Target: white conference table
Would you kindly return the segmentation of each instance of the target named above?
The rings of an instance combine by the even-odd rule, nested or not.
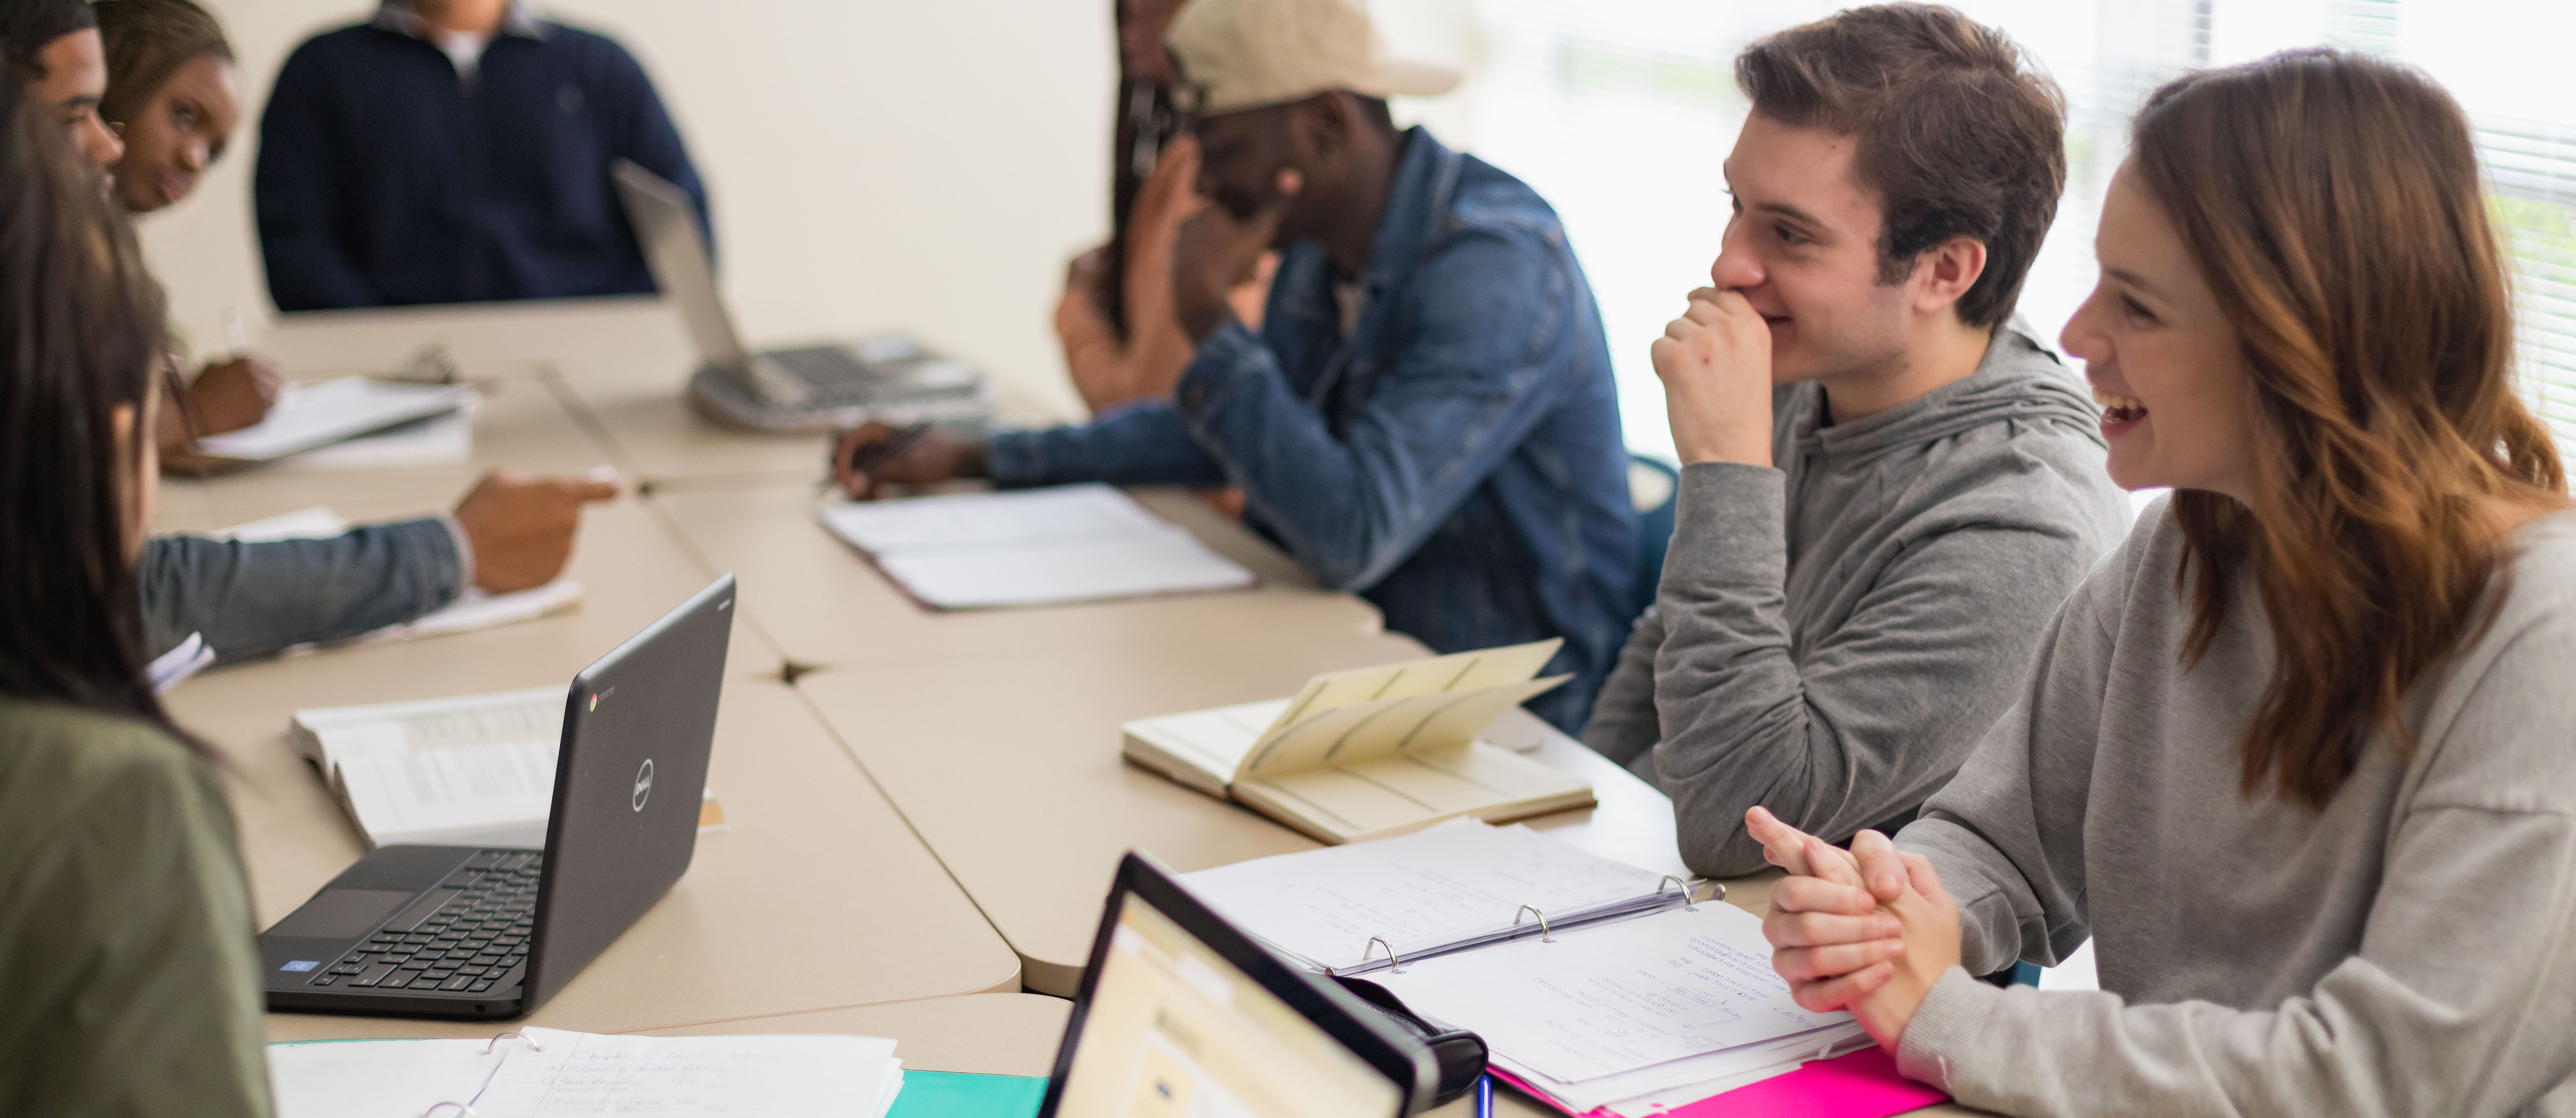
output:
[[[478,426],[475,462],[573,473],[605,461],[653,490],[594,514],[573,574],[610,585],[622,560],[649,555],[694,579],[735,571],[757,667],[729,666],[727,722],[754,705],[770,718],[749,738],[720,731],[714,785],[737,832],[702,840],[694,888],[715,845],[747,833],[736,801],[755,787],[776,792],[787,815],[880,804],[946,879],[883,881],[847,898],[878,910],[960,897],[987,923],[954,943],[844,952],[847,971],[732,973],[660,1005],[575,1000],[580,981],[531,1021],[603,1030],[851,1031],[1025,1041],[1006,1062],[1042,1074],[1054,1036],[1034,1023],[1014,1034],[981,1024],[993,1005],[1048,1005],[1038,998],[976,990],[1073,991],[1116,857],[1136,847],[1186,871],[1315,845],[1286,827],[1121,762],[1117,726],[1128,719],[1286,694],[1314,672],[1426,655],[1355,597],[1316,588],[1292,561],[1181,491],[1142,491],[1139,499],[1263,576],[1255,590],[1057,608],[941,614],[919,608],[814,521],[824,440],[730,432],[693,415],[680,400],[687,350],[671,313],[648,299],[297,316],[262,340],[296,377],[385,370],[434,339],[473,377],[501,381]],[[1530,821],[1587,849],[1661,871],[1679,872],[1669,799],[1579,745],[1562,741],[1541,751],[1546,762],[1592,778],[1601,807]],[[260,710],[272,741],[252,753],[275,770],[285,709],[370,700],[364,682],[464,670],[368,662],[370,647],[220,673],[189,688],[276,674],[323,698],[190,699],[211,711]],[[345,473],[317,483],[283,476],[222,478],[168,503],[162,522],[214,526],[327,500],[353,518],[377,513]],[[767,747],[765,733],[831,743],[854,779],[794,790],[729,774],[733,756]],[[356,853],[343,821],[339,853],[294,853],[292,842],[252,846],[265,918],[273,918]],[[803,877],[813,859],[841,858],[851,874],[905,856],[845,849],[877,840],[796,830],[796,840],[763,850]],[[983,978],[990,941],[1005,945],[1007,976],[986,986],[885,998],[885,973],[938,962],[949,987]],[[562,618],[400,647],[426,660],[482,659],[480,646],[567,620]],[[735,910],[710,908],[658,961],[703,961]],[[383,1035],[426,1023],[292,1018],[277,1035]],[[471,469],[448,466],[389,480],[418,503],[461,491]],[[679,890],[584,977],[617,973],[680,898]],[[1768,880],[1732,882],[1728,901],[1760,913]],[[883,934],[816,913],[781,913],[846,934]],[[658,612],[660,597],[619,587],[633,615]],[[523,686],[524,673],[501,683],[465,683],[411,695]],[[803,988],[813,972],[848,984],[828,996]],[[587,624],[611,596],[595,588],[579,617]],[[553,666],[566,678],[585,661],[566,651]],[[1504,1099],[1506,1113],[1540,1113],[1524,1100]],[[799,767],[787,783],[831,771]],[[293,775],[317,799],[310,769]]]

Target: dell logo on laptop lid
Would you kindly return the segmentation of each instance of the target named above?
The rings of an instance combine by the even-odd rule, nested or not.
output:
[[[653,761],[648,758],[641,765],[635,779],[631,801],[633,810],[640,813],[649,798],[652,789],[654,774]]]

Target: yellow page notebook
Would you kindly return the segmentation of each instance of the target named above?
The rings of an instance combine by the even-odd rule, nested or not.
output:
[[[1213,796],[1232,797],[1324,843],[1346,843],[1402,833],[1461,816],[1504,822],[1596,803],[1589,783],[1477,738],[1494,718],[1569,677],[1534,678],[1562,643],[1552,640],[1319,675],[1291,698],[1138,720],[1125,725],[1124,757]]]

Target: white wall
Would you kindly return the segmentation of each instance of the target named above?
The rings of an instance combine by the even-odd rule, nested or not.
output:
[[[710,185],[727,291],[746,330],[761,341],[897,327],[982,364],[997,377],[1066,409],[1075,406],[1047,323],[1068,257],[1106,236],[1108,119],[1115,73],[1108,0],[724,0],[554,0],[539,10],[618,38],[644,62]],[[141,224],[146,253],[170,293],[176,322],[201,348],[219,345],[221,310],[237,307],[256,335],[272,319],[250,217],[248,184],[257,149],[257,116],[279,63],[310,32],[353,22],[373,10],[369,0],[210,0],[238,50],[247,117],[233,149],[191,198]]]

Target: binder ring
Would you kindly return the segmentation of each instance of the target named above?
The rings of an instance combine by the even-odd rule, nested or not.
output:
[[[468,1118],[480,1118],[479,1114],[464,1103],[452,1101],[442,1101],[434,1105],[424,1112],[421,1118],[434,1118],[444,1109],[451,1108]]]
[[[1382,937],[1371,937],[1365,946],[1361,964],[1365,964],[1375,948],[1384,947],[1389,957],[1389,973],[1402,973],[1399,959],[1392,945]]]
[[[1547,918],[1543,911],[1525,904],[1516,911],[1513,923],[1516,927],[1521,923],[1522,914],[1531,914],[1536,916],[1541,932],[1541,943],[1554,943],[1549,927]]]
[[[515,1038],[526,1044],[529,1050],[543,1052],[542,1047],[531,1037],[520,1031],[512,1030],[495,1035],[489,1040],[481,1055],[491,1055],[497,1044],[503,1040]]]
[[[1670,882],[1678,889],[1683,897],[1685,911],[1698,911],[1698,906],[1692,897],[1689,884],[1681,878],[1673,875],[1664,875],[1659,879],[1657,893],[1661,892],[1664,882]],[[1721,883],[1719,897],[1723,897],[1723,887]]]

